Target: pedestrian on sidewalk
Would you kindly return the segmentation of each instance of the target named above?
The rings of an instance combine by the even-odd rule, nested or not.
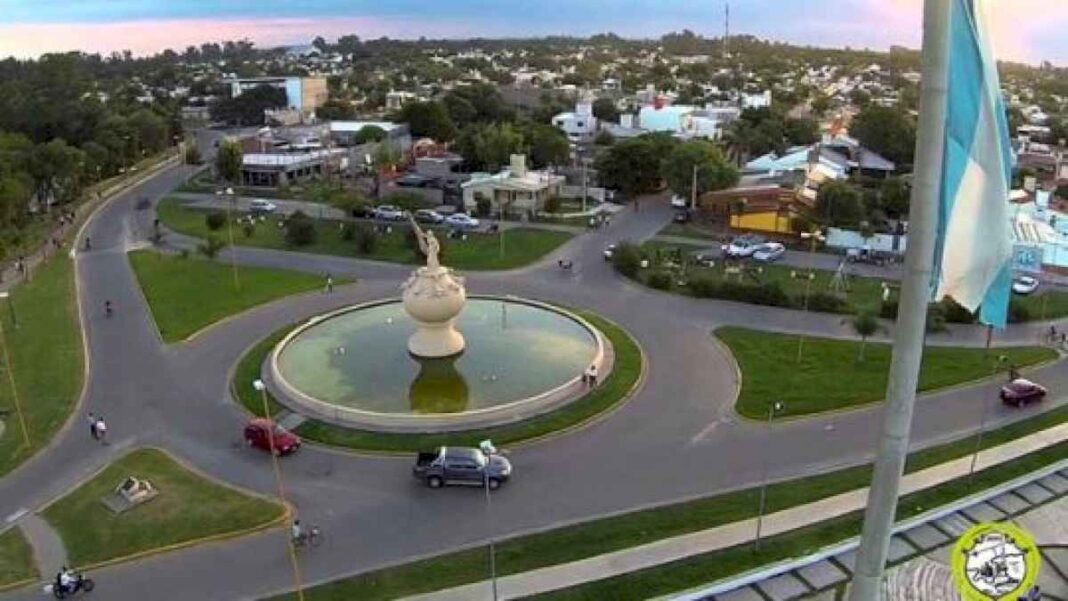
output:
[[[97,417],[91,412],[89,412],[87,418],[89,425],[91,435],[94,440],[98,440],[99,436],[97,428]]]
[[[326,276],[326,287],[325,289],[326,293],[332,293],[333,289],[333,281],[332,276],[328,273]]]
[[[596,365],[590,365],[587,369],[585,374],[588,386],[592,388],[596,387],[597,383],[597,369]]]
[[[103,444],[108,444],[106,439],[107,431],[107,426],[103,416],[98,416],[95,426],[96,436],[99,441]]]

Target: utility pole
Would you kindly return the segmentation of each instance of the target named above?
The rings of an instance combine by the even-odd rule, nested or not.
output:
[[[730,26],[730,19],[729,0],[725,4],[725,14],[723,46],[723,59],[729,59],[729,48]]]
[[[935,237],[940,195],[948,80],[950,1],[946,0],[925,0],[922,54],[923,70],[914,184],[911,197],[909,243],[906,256],[883,421],[849,601],[875,601],[880,598],[883,575],[909,441],[909,435],[924,341],[926,314],[934,255]]]
[[[697,186],[698,164],[695,162],[693,166],[692,173],[691,196],[690,211],[696,211],[697,193]]]

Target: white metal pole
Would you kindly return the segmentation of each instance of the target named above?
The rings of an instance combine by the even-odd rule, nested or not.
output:
[[[950,0],[926,0],[924,9],[923,72],[913,191],[911,197],[909,238],[902,284],[883,422],[849,601],[875,601],[879,599],[901,479],[908,449],[909,437],[916,388],[923,351],[926,316],[935,242],[944,141],[948,75]]]

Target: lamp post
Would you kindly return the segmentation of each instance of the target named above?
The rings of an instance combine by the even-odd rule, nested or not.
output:
[[[754,550],[759,552],[761,539],[763,515],[766,507],[766,494],[768,482],[769,461],[768,460],[769,453],[766,448],[763,454],[762,469],[761,486],[759,498],[758,511],[754,544]],[[767,422],[767,438],[770,446],[773,421],[774,415],[782,410],[785,405],[781,402],[775,402],[769,406]]]
[[[982,406],[979,425],[969,469],[969,479],[973,476],[976,468],[978,455],[981,449],[987,417],[989,403],[984,400]],[[1008,361],[1008,357],[1004,355],[999,355],[996,361],[992,363],[991,374],[991,378],[995,377],[1000,369]]]
[[[236,202],[235,192],[232,187],[228,187],[223,190],[216,191],[216,196],[226,196],[226,217],[232,269],[235,289],[240,289],[239,283],[238,272],[234,242],[232,213],[233,206]]]
[[[488,550],[489,556],[489,562],[491,577],[492,597],[493,601],[498,601],[498,589],[495,560],[495,541],[492,530],[490,482],[489,475],[492,455],[496,453],[496,449],[490,440],[484,440],[478,445],[486,460],[486,465],[484,469],[483,486],[485,492],[486,512],[486,521],[490,526]]]
[[[803,240],[810,240],[810,249],[809,253],[810,261],[809,269],[805,277],[805,287],[803,303],[803,311],[807,314],[812,283],[815,277],[814,259],[817,243],[825,241],[826,238],[818,229],[810,232],[802,232],[800,235]],[[798,348],[796,362],[799,364],[802,358],[803,346],[805,340],[805,336],[802,332],[799,336]],[[796,272],[792,272],[792,277],[797,277]]]
[[[269,448],[279,497],[284,505],[288,505],[286,498],[284,486],[274,439],[274,431],[275,425],[271,419],[265,384],[261,379],[255,379],[252,384],[255,390],[260,392],[263,408],[263,415],[268,421],[267,431]],[[288,554],[292,568],[297,597],[299,601],[304,601],[301,575],[293,540],[287,530],[286,534]]]

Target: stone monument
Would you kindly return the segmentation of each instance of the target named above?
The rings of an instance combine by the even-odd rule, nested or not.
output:
[[[465,347],[464,337],[455,329],[455,320],[462,310],[466,301],[466,295],[463,278],[454,276],[451,269],[439,264],[440,244],[431,230],[423,231],[414,220],[409,219],[418,240],[419,246],[426,258],[426,265],[416,269],[402,287],[404,291],[402,297],[404,309],[418,324],[418,330],[409,338],[408,345],[409,352],[417,357],[438,358],[453,356],[462,352]]]

